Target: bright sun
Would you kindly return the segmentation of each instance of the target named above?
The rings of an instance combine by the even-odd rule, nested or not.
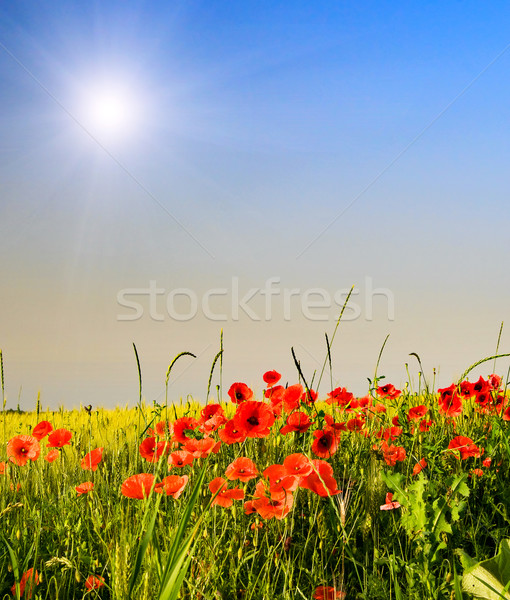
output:
[[[109,85],[104,84],[87,89],[84,110],[86,117],[86,125],[92,134],[99,137],[117,138],[133,130],[137,120],[138,114],[137,104],[131,91],[119,85]]]

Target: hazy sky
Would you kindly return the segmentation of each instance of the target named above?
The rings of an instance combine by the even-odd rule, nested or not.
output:
[[[436,367],[438,384],[447,385],[473,362],[495,351],[501,321],[510,321],[509,233],[510,67],[510,5],[506,2],[324,2],[282,1],[40,2],[20,0],[0,5],[0,347],[3,351],[8,407],[32,408],[39,389],[44,407],[135,403],[139,392],[133,341],[139,350],[146,400],[163,400],[166,369],[175,355],[186,349],[199,357],[179,359],[170,378],[170,398],[205,396],[209,370],[224,331],[223,387],[242,380],[261,392],[263,372],[276,368],[290,384],[298,380],[290,350],[292,345],[309,380],[326,354],[325,331],[331,337],[347,289],[357,286],[333,347],[333,383],[364,395],[385,336],[390,335],[378,371],[399,387],[407,381],[406,362],[416,384],[418,367],[410,352],[419,353],[428,378]],[[504,328],[499,352],[508,352],[509,333]],[[320,386],[323,395],[331,388],[329,370]],[[509,361],[501,360],[495,369],[505,376]],[[479,373],[493,372],[489,362]]]

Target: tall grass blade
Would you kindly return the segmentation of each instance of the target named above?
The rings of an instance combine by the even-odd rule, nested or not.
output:
[[[172,360],[167,370],[165,381],[165,405],[169,404],[168,403],[168,386],[170,374],[173,367],[177,360],[183,356],[190,356],[196,359],[196,355],[188,351],[184,351],[180,353]]]
[[[510,356],[510,353],[504,353],[506,354],[501,354],[488,357],[480,360],[470,366],[462,375],[459,379],[457,385],[458,385],[463,381],[464,381],[467,376],[472,370],[478,366],[483,363],[494,359],[506,357]]]

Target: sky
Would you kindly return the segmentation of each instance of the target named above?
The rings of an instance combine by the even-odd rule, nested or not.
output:
[[[354,288],[331,346],[332,372],[327,364],[319,388],[321,397],[338,385],[364,396],[387,337],[377,372],[398,387],[419,388],[418,353],[428,382],[447,387],[477,360],[495,354],[501,324],[510,322],[509,235],[509,187],[510,5],[505,2],[343,2],[186,0],[89,2],[23,0],[0,4],[0,334],[7,408],[33,409],[39,392],[43,408],[136,405],[139,395],[134,343],[142,366],[143,397],[150,403],[164,401],[167,368],[180,351],[196,354],[179,358],[170,373],[167,398],[175,403],[191,397],[205,402],[210,368],[224,338],[222,373],[217,362],[210,389],[213,397],[237,381],[246,382],[260,397],[263,372],[276,368],[290,385],[298,380],[291,347],[309,383],[317,385],[337,320],[350,288]],[[487,362],[471,374],[508,373],[508,358]],[[510,352],[506,323],[501,334],[499,353]]]

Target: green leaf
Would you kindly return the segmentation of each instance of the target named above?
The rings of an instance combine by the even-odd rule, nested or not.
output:
[[[464,572],[462,579],[462,589],[477,598],[485,600],[510,600],[510,592],[508,591],[510,587],[510,539],[503,539],[500,544],[498,553],[495,557],[473,564],[473,560],[463,552],[459,552],[463,566],[470,565]]]

